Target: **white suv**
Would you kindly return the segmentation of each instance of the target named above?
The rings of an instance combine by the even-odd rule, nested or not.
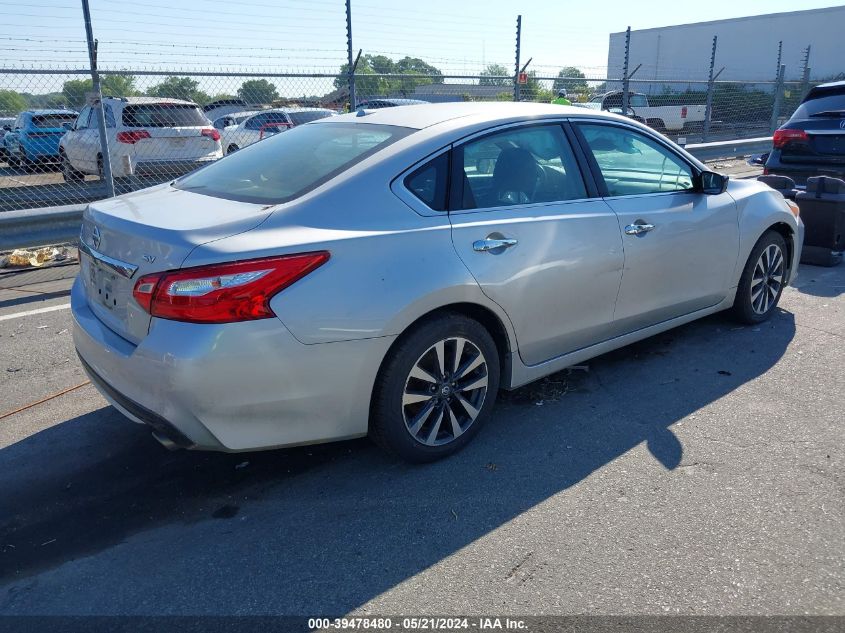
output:
[[[113,98],[103,98],[112,173],[114,177],[180,175],[222,157],[220,134],[211,124],[197,104],[177,99],[143,97]],[[95,111],[90,105],[82,109],[71,130],[62,137],[59,146],[62,173],[66,182],[75,182],[82,180],[86,174],[102,175],[103,165],[99,133]]]
[[[243,112],[228,115],[234,125],[226,125],[222,131],[222,146],[226,154],[230,153],[260,140],[265,137],[285,130],[289,128],[323,118],[336,115],[335,111],[322,108],[314,108],[288,107],[263,110],[242,119]]]

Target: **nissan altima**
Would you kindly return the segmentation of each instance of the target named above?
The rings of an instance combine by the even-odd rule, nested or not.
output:
[[[613,349],[728,308],[745,324],[767,320],[797,269],[804,234],[797,207],[766,186],[717,174],[662,136],[628,118],[578,108],[526,103],[457,103],[408,106],[356,113],[313,122],[249,147],[171,183],[91,204],[83,215],[79,274],[72,291],[75,345],[86,371],[106,399],[133,421],[146,424],[167,447],[241,451],[332,441],[369,435],[380,445],[410,461],[432,461],[466,446],[490,416],[499,388],[511,389]]]

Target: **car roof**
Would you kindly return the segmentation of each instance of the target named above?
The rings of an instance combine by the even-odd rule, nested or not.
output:
[[[252,110],[248,111],[232,112],[215,117],[215,121],[216,120],[223,118],[249,117],[249,116],[263,112],[263,110]]]
[[[35,116],[61,114],[69,114],[76,115],[79,113],[73,110],[63,109],[31,109],[24,112]]]
[[[460,118],[471,118],[472,125],[491,123],[507,119],[533,118],[570,116],[577,117],[600,117],[612,120],[630,120],[620,116],[581,107],[528,102],[455,102],[392,107],[383,109],[365,110],[320,120],[314,123],[321,124],[347,122],[355,122],[398,126],[419,129],[423,129]]]
[[[361,103],[380,102],[396,104],[397,106],[402,105],[425,104],[431,103],[427,101],[404,98],[394,98],[372,97],[361,100]]]
[[[108,101],[124,103],[130,105],[157,104],[172,104],[197,106],[195,102],[180,99],[164,97],[156,97],[134,96],[132,97],[104,97],[103,100]]]
[[[843,94],[842,93],[845,88],[845,81],[837,81],[818,85],[810,89],[802,101],[802,103],[825,95]]]

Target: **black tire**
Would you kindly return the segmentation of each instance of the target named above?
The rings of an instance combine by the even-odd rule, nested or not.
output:
[[[234,144],[232,144],[228,146],[226,153],[227,155],[235,152],[239,150],[239,149],[238,145]]]
[[[477,434],[494,406],[500,379],[499,355],[495,343],[487,330],[478,322],[456,313],[445,313],[422,323],[402,336],[393,347],[381,368],[375,384],[371,407],[369,433],[372,440],[385,449],[410,462],[423,463],[443,458],[460,450]],[[442,355],[446,376],[437,376],[438,342],[443,342]],[[437,380],[421,380],[410,374],[419,372],[424,365],[432,370],[430,377]],[[408,403],[416,395],[427,400]],[[472,388],[486,378],[486,387]],[[419,424],[415,436],[411,429]],[[456,360],[459,345],[462,351]],[[478,410],[473,419],[471,410]],[[482,363],[471,369],[480,359]]]
[[[65,153],[63,150],[60,154],[61,161],[60,168],[63,178],[66,183],[78,183],[84,180],[84,174],[83,174],[72,167]]]
[[[104,164],[103,160],[102,155],[98,154],[97,157],[97,174],[100,181],[103,182],[105,181],[105,173]]]
[[[782,235],[772,229],[762,235],[752,250],[743,270],[732,309],[734,317],[739,321],[746,324],[758,324],[770,318],[778,303],[782,293],[789,263],[786,243]]]

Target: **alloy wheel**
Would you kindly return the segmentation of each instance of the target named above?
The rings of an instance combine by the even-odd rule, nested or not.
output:
[[[776,244],[770,244],[761,254],[755,266],[750,286],[751,300],[751,306],[755,313],[762,315],[767,313],[774,304],[783,285],[784,267],[785,262],[781,248]]]
[[[406,381],[402,398],[402,409],[406,429],[416,441],[429,446],[438,446],[450,443],[466,432],[480,414],[487,393],[488,379],[487,361],[478,346],[464,337],[450,337],[437,342],[424,352],[415,363]]]

